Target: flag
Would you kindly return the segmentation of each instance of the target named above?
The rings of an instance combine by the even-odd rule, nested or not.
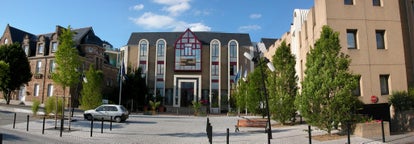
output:
[[[246,81],[247,80],[247,76],[248,72],[246,67],[242,80],[243,78],[243,81]]]
[[[239,79],[241,74],[241,72],[242,70],[240,69],[237,73],[234,79],[234,81],[236,84]]]
[[[122,80],[123,82],[126,78],[127,80],[127,77],[125,73],[125,69],[124,62],[122,62],[120,70],[120,77]]]

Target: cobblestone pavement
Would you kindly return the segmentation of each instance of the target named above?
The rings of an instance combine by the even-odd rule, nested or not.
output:
[[[103,133],[101,133],[101,121],[94,121],[94,127],[92,137],[90,131],[92,122],[84,120],[81,114],[74,115],[75,121],[71,122],[71,131],[68,130],[68,121],[65,122],[65,129],[61,138],[59,129],[55,130],[54,127],[55,122],[54,119],[47,119],[45,123],[45,134],[42,134],[42,119],[30,121],[28,134],[56,139],[64,143],[115,143],[162,144],[166,143],[177,144],[209,143],[206,132],[206,125],[207,117],[202,117],[175,115],[168,115],[164,114],[156,115],[151,115],[133,114],[125,123],[112,123],[112,131],[109,131],[110,123],[106,121],[103,126]],[[227,133],[227,128],[229,128],[229,142],[234,143],[249,144],[256,143],[260,144],[267,143],[267,136],[264,132],[264,128],[251,128],[241,127],[239,132],[235,132],[234,125],[243,117],[218,115],[209,117],[210,122],[213,127],[213,143],[226,143]],[[273,139],[271,139],[271,143],[301,144],[309,142],[307,130],[307,125],[302,125],[275,127],[272,128]],[[386,143],[410,143],[414,142],[414,133],[407,133],[409,134],[395,135],[386,138]],[[12,116],[1,119],[6,121],[10,121],[10,124],[0,126],[1,128],[14,131],[22,132],[26,132],[26,122],[17,123],[15,129],[13,129],[12,122]],[[382,143],[380,138],[372,139],[368,139],[355,136],[351,136],[351,143]],[[348,138],[344,137],[340,139],[325,141],[312,140],[312,143],[321,144],[329,144],[346,143]],[[323,131],[314,129],[312,135],[320,135],[327,134]],[[0,105],[0,110],[7,110],[7,107]],[[31,143],[29,142],[17,142],[20,143]]]

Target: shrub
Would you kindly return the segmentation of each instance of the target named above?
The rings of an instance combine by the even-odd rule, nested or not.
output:
[[[410,89],[410,92],[400,91],[393,92],[392,96],[389,99],[389,103],[394,106],[395,110],[398,111],[403,111],[408,110],[413,108],[414,104],[414,89]]]
[[[31,107],[33,115],[36,116],[40,106],[40,101],[38,100],[34,100],[33,103],[32,107]]]
[[[62,114],[63,111],[62,107],[63,103],[63,100],[61,99],[58,100],[58,104],[57,113],[56,110],[56,97],[54,96],[50,97],[49,97],[46,102],[45,107],[45,115],[49,115],[51,113],[58,114],[56,113],[61,114]]]

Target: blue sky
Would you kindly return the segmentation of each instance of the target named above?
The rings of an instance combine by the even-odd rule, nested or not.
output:
[[[249,33],[252,41],[256,42],[263,38],[278,38],[284,33],[289,30],[292,19],[293,10],[297,8],[304,9],[310,9],[313,5],[313,0],[73,0],[67,1],[45,0],[6,0],[1,3],[2,7],[0,10],[0,30],[3,32],[7,24],[34,34],[41,34],[53,32],[57,24],[66,27],[69,25],[73,28],[93,27],[94,31],[100,38],[109,42],[116,48],[126,45],[129,38],[132,32],[160,32],[183,31],[188,28],[194,31],[207,31],[237,33]]]

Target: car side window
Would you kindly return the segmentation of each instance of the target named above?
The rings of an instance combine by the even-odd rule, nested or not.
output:
[[[98,111],[104,111],[104,107],[102,106],[100,107],[99,107],[95,110]]]
[[[113,106],[111,106],[109,110],[110,111],[117,111],[117,108]]]

